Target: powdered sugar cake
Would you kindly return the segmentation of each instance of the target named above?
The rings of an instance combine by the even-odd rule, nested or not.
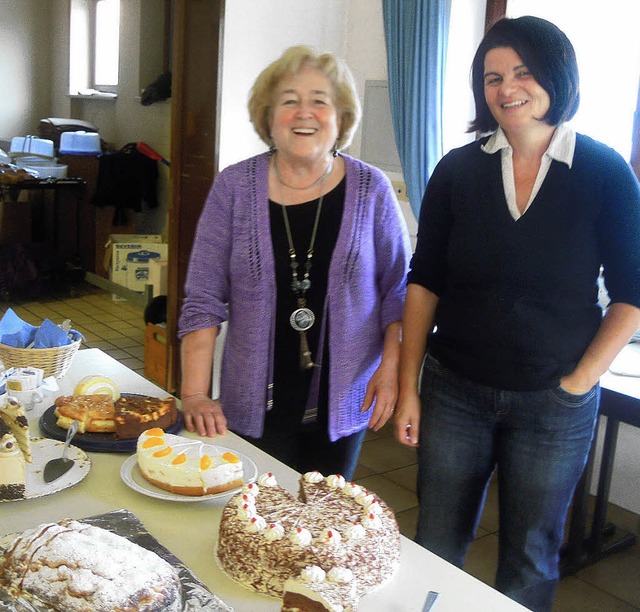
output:
[[[70,519],[65,519],[57,523],[46,523],[22,533],[9,545],[0,572],[0,582],[16,597],[35,598],[53,609],[68,612],[108,612],[134,610],[145,612],[178,612],[181,608],[181,588],[177,571],[157,555],[109,531]]]
[[[273,474],[262,474],[256,483],[249,484],[226,504],[220,526],[217,554],[221,566],[233,579],[256,591],[279,597],[284,594],[286,580],[299,578],[306,567],[317,567],[327,574],[352,578],[332,587],[330,580],[322,588],[331,590],[335,596],[343,599],[342,607],[355,605],[348,594],[353,591],[355,600],[390,579],[399,566],[400,536],[393,511],[376,495],[353,483],[346,483],[343,477],[336,475],[325,477],[317,471],[304,474],[300,481],[300,495],[298,500],[278,484]]]

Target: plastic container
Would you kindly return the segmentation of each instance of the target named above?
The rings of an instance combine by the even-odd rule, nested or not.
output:
[[[75,131],[77,132],[63,132],[60,137],[60,145],[59,154],[84,155],[95,155],[102,154],[100,136],[97,132]]]
[[[53,159],[54,155],[54,144],[52,140],[43,139],[33,136],[20,136],[12,138],[10,150],[10,156],[16,158],[27,156],[33,156]]]

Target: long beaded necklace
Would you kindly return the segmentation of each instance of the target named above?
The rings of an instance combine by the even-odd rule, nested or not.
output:
[[[319,197],[309,246],[307,250],[302,280],[298,276],[299,264],[297,260],[297,254],[293,242],[286,205],[282,207],[284,222],[289,248],[289,255],[292,277],[291,288],[296,296],[298,308],[291,313],[289,321],[293,329],[299,332],[300,340],[300,370],[307,370],[313,368],[314,364],[306,335],[306,331],[312,327],[315,321],[315,315],[311,309],[307,307],[306,296],[307,292],[311,286],[309,275],[312,266],[315,241],[323,202],[324,194]]]
[[[315,315],[311,309],[307,307],[306,293],[311,286],[310,271],[312,266],[315,241],[323,203],[324,193],[319,198],[309,246],[307,250],[302,280],[298,276],[299,265],[293,240],[286,206],[282,206],[283,216],[289,249],[289,255],[292,277],[291,288],[296,297],[298,307],[290,315],[289,322],[293,329],[299,332],[300,340],[300,369],[304,371],[313,368],[314,364],[306,335],[306,331],[312,327],[315,321]],[[325,180],[330,174],[333,168],[334,159],[331,159],[326,169],[320,177],[305,187],[295,187],[284,182],[280,175],[276,157],[274,157],[273,164],[276,180],[282,185],[290,189],[303,191],[316,186],[321,187]]]

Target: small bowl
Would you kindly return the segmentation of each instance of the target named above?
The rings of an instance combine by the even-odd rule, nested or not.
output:
[[[42,179],[49,178],[64,178],[67,176],[68,166],[63,164],[54,163],[43,160],[38,161],[32,160],[27,161],[23,160],[17,160],[16,165],[29,171],[34,172]]]

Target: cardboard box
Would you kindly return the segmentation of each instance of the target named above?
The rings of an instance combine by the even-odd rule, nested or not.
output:
[[[145,330],[144,365],[144,373],[146,377],[155,382],[164,388],[167,383],[167,342],[166,327],[148,323]]]
[[[168,245],[161,242],[161,235],[119,234],[110,234],[105,256],[109,261],[109,278],[113,282],[138,292],[143,292],[146,284],[150,284],[150,261],[157,259],[166,259],[168,251]]]
[[[129,251],[126,256],[127,287],[133,291],[144,292],[146,284],[152,284],[150,276],[150,268],[152,260],[166,258],[168,250],[168,245],[164,243],[162,244],[144,244],[141,249],[133,251]]]
[[[149,284],[153,285],[153,297],[155,297],[168,294],[168,261],[165,259],[151,259],[149,263],[150,267],[149,276]]]

